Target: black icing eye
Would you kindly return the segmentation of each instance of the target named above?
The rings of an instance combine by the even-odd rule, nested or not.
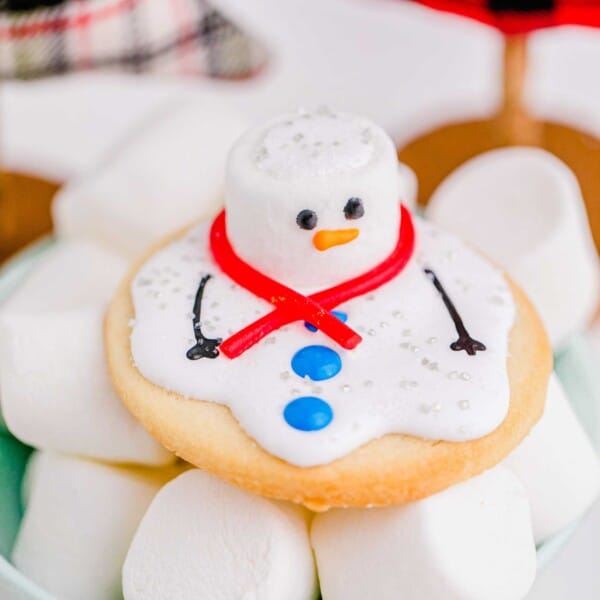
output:
[[[298,213],[296,218],[296,222],[301,229],[307,230],[311,230],[315,228],[317,224],[317,216],[315,212],[308,209],[304,209]]]
[[[353,220],[363,217],[365,211],[362,200],[356,197],[351,197],[347,202],[344,208],[344,214],[346,219]]]

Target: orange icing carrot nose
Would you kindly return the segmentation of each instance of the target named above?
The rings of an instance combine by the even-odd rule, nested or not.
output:
[[[345,244],[350,242],[359,236],[359,230],[355,228],[350,229],[330,230],[321,230],[316,233],[313,238],[313,244],[316,249],[320,251],[326,250],[334,246]]]

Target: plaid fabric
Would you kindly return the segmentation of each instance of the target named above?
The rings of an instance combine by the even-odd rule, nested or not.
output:
[[[0,0],[0,78],[30,78],[86,69],[108,68],[138,72],[147,71],[192,76],[201,74],[215,77],[238,78],[250,75],[259,69],[266,57],[264,49],[203,0],[20,0]],[[34,2],[35,8],[27,10]]]

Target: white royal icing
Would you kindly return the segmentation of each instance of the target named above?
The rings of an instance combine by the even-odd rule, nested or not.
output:
[[[298,321],[272,333],[233,361],[222,354],[216,359],[189,360],[185,354],[193,344],[192,307],[200,278],[208,273],[213,276],[206,285],[201,316],[203,333],[208,337],[227,337],[273,309],[271,305],[235,284],[213,263],[208,244],[208,223],[200,224],[153,255],[136,274],[131,287],[135,313],[131,337],[132,354],[137,368],[147,379],[164,388],[192,398],[217,402],[229,407],[242,428],[268,452],[300,467],[326,464],[387,433],[404,433],[435,440],[464,441],[480,438],[494,430],[506,417],[509,404],[509,384],[506,364],[509,335],[516,312],[511,292],[501,272],[469,249],[455,237],[417,219],[417,245],[414,256],[399,276],[372,292],[336,307],[348,314],[348,325],[364,336],[356,349],[347,351],[320,332],[310,332]],[[322,344],[341,354],[342,370],[332,379],[315,382],[301,379],[291,368],[291,359],[298,350],[311,344]],[[333,409],[332,423],[318,431],[305,432],[291,428],[283,417],[284,408],[294,398],[311,395],[324,399]],[[458,309],[470,334],[488,347],[474,356],[451,350],[449,345],[458,338],[455,327],[436,289],[422,270],[426,267],[433,269]]]

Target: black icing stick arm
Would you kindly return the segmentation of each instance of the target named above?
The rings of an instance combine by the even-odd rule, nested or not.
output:
[[[455,306],[446,292],[442,284],[432,269],[425,268],[424,271],[427,276],[432,282],[434,286],[439,293],[453,321],[459,337],[456,341],[450,344],[450,348],[455,351],[465,350],[469,355],[476,355],[477,351],[486,351],[486,346],[480,342],[471,337],[466,328],[462,319]]]
[[[201,312],[202,302],[205,286],[212,276],[209,273],[201,278],[195,298],[193,309],[193,327],[196,344],[186,352],[187,359],[196,360],[203,358],[216,359],[219,355],[219,351],[218,347],[223,340],[220,338],[211,339],[204,336],[201,329]]]

